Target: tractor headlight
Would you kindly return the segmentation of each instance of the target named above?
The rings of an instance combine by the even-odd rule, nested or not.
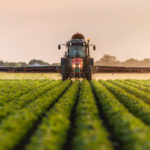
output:
[[[81,64],[79,64],[78,67],[81,68]]]
[[[77,65],[73,64],[73,68],[77,67],[75,66]]]

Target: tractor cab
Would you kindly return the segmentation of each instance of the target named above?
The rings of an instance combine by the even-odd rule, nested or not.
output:
[[[83,35],[79,33],[73,35],[70,41],[69,40],[66,44],[62,44],[65,45],[67,48],[67,52],[66,50],[65,57],[63,58],[61,58],[61,69],[62,79],[64,80],[68,78],[76,77],[79,78],[81,77],[86,78],[89,80],[93,79],[92,78],[92,67],[94,63],[93,58],[90,58],[89,55],[89,40],[87,41],[85,41],[85,39]],[[58,48],[60,49],[61,47],[59,44]],[[93,45],[93,49],[95,49],[95,45]]]
[[[73,57],[74,58],[79,57],[83,58],[81,57],[86,57],[86,49],[85,45],[70,45],[68,49],[68,53],[69,57]]]
[[[86,53],[86,44],[84,40],[82,39],[72,39],[71,41],[67,42],[68,48],[68,53],[69,57],[75,57],[73,58],[77,57],[81,57],[82,58],[87,56]]]

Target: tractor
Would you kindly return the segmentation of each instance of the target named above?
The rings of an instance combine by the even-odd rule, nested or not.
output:
[[[94,59],[90,57],[90,46],[93,46],[93,50],[96,50],[96,46],[94,44],[90,44],[90,40],[88,38],[87,42],[84,37],[85,36],[80,33],[77,33],[73,35],[70,41],[66,42],[66,44],[60,44],[58,45],[58,49],[62,49],[61,48],[62,45],[66,47],[67,49],[66,53],[65,51],[65,56],[61,58],[61,69],[62,79],[63,81],[69,78],[85,78],[90,81],[92,78],[92,70],[94,63]]]

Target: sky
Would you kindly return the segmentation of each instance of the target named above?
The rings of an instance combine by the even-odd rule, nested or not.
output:
[[[64,55],[65,48],[58,50],[56,45],[66,43],[74,33],[78,32],[84,34],[86,38],[90,38],[90,41],[96,45],[97,49],[96,51],[91,50],[91,54],[97,61],[105,54],[109,54],[115,56],[120,60],[123,61],[132,57],[140,60],[146,58],[150,58],[150,0],[0,0],[0,60],[7,61],[23,61],[27,62],[33,59],[41,59],[49,63],[60,62],[60,58]]]

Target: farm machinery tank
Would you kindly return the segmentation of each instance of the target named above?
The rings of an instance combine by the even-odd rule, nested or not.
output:
[[[92,78],[92,70],[94,63],[94,59],[90,57],[90,46],[93,46],[93,50],[96,50],[96,46],[92,44],[88,43],[90,42],[89,39],[86,41],[83,35],[79,33],[77,33],[73,35],[70,41],[66,42],[66,44],[62,44],[58,45],[58,49],[61,49],[61,45],[62,45],[66,46],[67,50],[65,53],[65,56],[61,58],[61,69],[62,79],[63,81],[69,78],[86,78],[87,80],[91,80]]]

